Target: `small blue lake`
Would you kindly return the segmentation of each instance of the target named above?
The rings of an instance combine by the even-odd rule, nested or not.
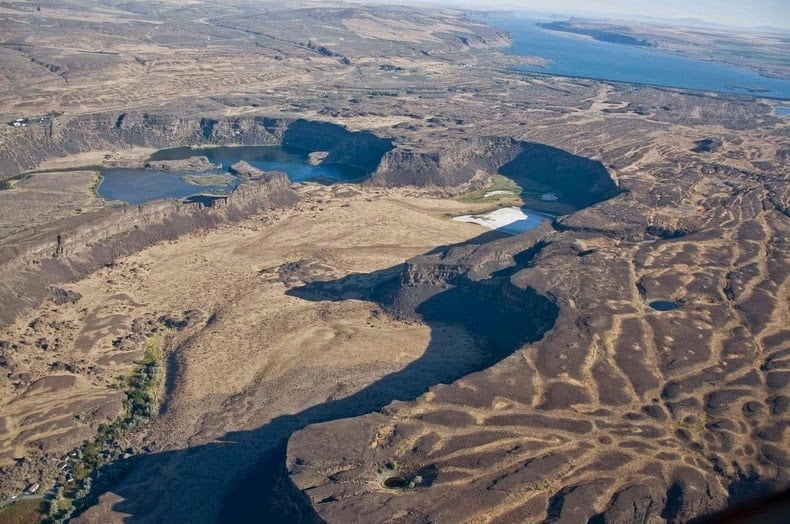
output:
[[[182,180],[181,175],[183,174],[143,169],[110,168],[101,170],[102,181],[97,190],[98,195],[108,200],[118,200],[137,205],[156,200],[169,198],[178,199],[200,194],[226,194],[239,183],[234,177],[234,184],[217,186],[209,185],[193,185]],[[190,171],[190,175],[196,174]]]
[[[119,200],[132,204],[140,204],[165,198],[180,199],[198,195],[223,195],[228,193],[242,181],[230,174],[230,165],[242,160],[263,171],[284,171],[292,182],[316,181],[326,183],[357,180],[365,176],[366,172],[356,167],[334,164],[311,165],[308,161],[308,152],[303,150],[287,149],[277,146],[240,146],[235,147],[213,147],[201,148],[181,147],[158,151],[149,158],[149,162],[183,160],[198,156],[206,156],[216,167],[202,172],[188,171],[167,172],[151,169],[110,168],[100,169],[103,179],[97,190],[99,196],[111,200]],[[224,183],[212,185],[198,185],[186,182],[189,178],[221,174],[225,179]]]
[[[663,312],[672,311],[677,309],[681,306],[675,302],[663,300],[656,300],[649,303],[649,307],[657,311]]]
[[[754,72],[723,64],[703,61],[670,54],[639,46],[597,41],[591,38],[543,29],[537,26],[538,20],[511,16],[507,17],[491,16],[482,20],[488,24],[507,30],[511,35],[514,44],[507,51],[512,54],[538,56],[549,60],[547,67],[533,66],[518,67],[519,70],[548,74],[697,90],[740,94],[781,99],[790,99],[790,80],[766,77]]]

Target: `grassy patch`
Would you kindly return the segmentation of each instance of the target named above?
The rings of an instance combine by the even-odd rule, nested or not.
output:
[[[217,175],[182,175],[181,180],[190,185],[203,186],[231,185],[235,179],[229,175],[215,174]]]
[[[504,200],[511,201],[520,201],[520,196],[523,190],[522,187],[512,180],[504,176],[497,174],[492,177],[492,183],[485,188],[468,193],[458,198],[459,201],[466,203],[487,203]],[[509,191],[513,194],[498,195],[486,197],[485,195],[494,191]]]
[[[43,515],[41,511],[42,499],[38,498],[36,499],[27,499],[13,502],[0,510],[0,523],[5,524],[33,524],[41,522]]]
[[[474,205],[489,204],[484,207],[477,207],[468,213],[460,214],[484,214],[507,206],[520,207],[527,207],[532,210],[546,213],[552,215],[561,215],[570,213],[576,210],[572,205],[563,202],[563,195],[547,186],[541,185],[528,180],[518,183],[507,177],[497,174],[492,179],[492,183],[485,188],[468,193],[456,199],[460,202]],[[543,201],[540,196],[551,191],[559,197],[559,201]],[[512,193],[485,197],[485,195],[495,191],[509,191]],[[449,218],[456,217],[459,213],[445,215]]]
[[[102,183],[104,179],[100,171],[96,171],[96,177],[92,185],[90,186],[89,191],[94,197],[101,199],[102,197],[99,195],[98,190]]]

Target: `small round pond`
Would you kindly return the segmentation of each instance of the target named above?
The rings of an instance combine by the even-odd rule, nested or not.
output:
[[[679,308],[681,306],[675,302],[663,300],[655,300],[648,304],[652,309],[663,312],[667,311],[671,311]]]

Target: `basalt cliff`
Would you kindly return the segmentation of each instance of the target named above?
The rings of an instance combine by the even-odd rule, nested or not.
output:
[[[686,522],[789,489],[790,372],[788,123],[770,99],[542,75],[518,69],[542,59],[502,53],[508,36],[463,11],[376,6],[182,2],[84,3],[3,4],[1,64],[12,89],[1,90],[0,177],[0,305],[0,496],[13,496],[34,482],[55,490],[47,512],[84,522]],[[92,190],[98,169],[166,147],[209,145],[275,145],[311,153],[311,161],[354,166],[367,176],[352,183],[292,185],[283,173],[262,174],[237,164],[251,178],[228,195],[132,206],[100,201]],[[532,231],[513,236],[451,219],[506,206],[534,207],[553,215]]]

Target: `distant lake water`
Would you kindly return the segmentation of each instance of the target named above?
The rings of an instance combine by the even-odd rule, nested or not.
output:
[[[97,190],[100,196],[109,200],[120,200],[134,205],[167,198],[179,199],[200,195],[219,195],[226,194],[240,183],[239,179],[229,174],[230,165],[243,160],[263,171],[284,171],[292,182],[302,182],[310,180],[329,182],[359,179],[367,174],[356,167],[335,164],[311,165],[308,161],[308,151],[287,149],[277,146],[240,146],[235,147],[213,147],[199,148],[183,147],[161,150],[151,156],[148,161],[182,160],[197,156],[204,156],[219,167],[202,172],[186,171],[167,172],[149,169],[109,168],[100,170],[103,178]],[[198,185],[187,183],[185,179],[202,175],[223,175],[228,183],[221,185]]]
[[[790,80],[764,77],[758,73],[723,64],[703,61],[661,52],[651,48],[597,41],[591,38],[543,29],[536,26],[538,20],[524,18],[491,16],[484,19],[486,23],[507,30],[511,35],[514,44],[507,51],[513,54],[539,56],[549,60],[547,67],[533,66],[518,67],[519,70],[566,76],[577,77],[705,91],[742,94],[779,99],[790,99]]]

